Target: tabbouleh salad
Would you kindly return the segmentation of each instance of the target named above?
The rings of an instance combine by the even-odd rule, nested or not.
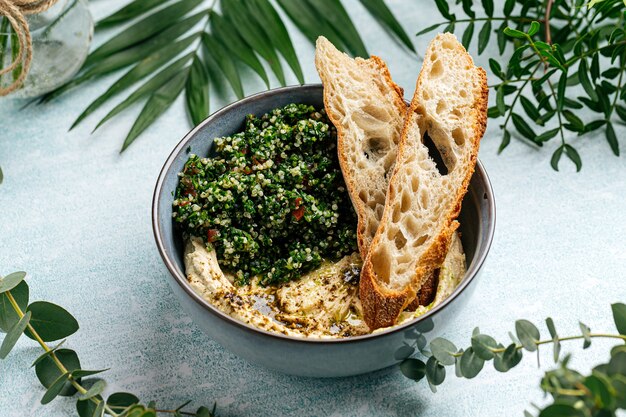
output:
[[[261,285],[276,284],[291,281],[320,266],[324,259],[335,261],[357,250],[356,235],[357,218],[347,192],[336,154],[336,130],[322,110],[303,104],[291,104],[259,117],[252,115],[246,117],[244,131],[231,136],[214,139],[214,156],[204,158],[191,154],[184,168],[175,194],[173,217],[186,235],[201,237],[210,249],[215,250],[221,267],[234,275],[238,285],[248,284],[253,277],[259,277]]]

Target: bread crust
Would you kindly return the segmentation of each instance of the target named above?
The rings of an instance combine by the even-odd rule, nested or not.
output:
[[[384,222],[393,208],[391,204],[395,192],[394,185],[398,179],[398,163],[392,175],[382,220],[364,264],[361,275],[360,296],[362,302],[365,321],[372,330],[393,325],[402,311],[408,306],[417,307],[427,300],[427,290],[435,286],[435,270],[441,266],[449,249],[452,236],[459,224],[456,220],[460,212],[462,201],[475,168],[480,140],[486,130],[488,90],[486,74],[482,68],[474,66],[472,58],[458,42],[454,36],[446,34],[437,37],[451,36],[459,52],[471,67],[475,69],[478,80],[474,85],[471,124],[472,133],[470,160],[466,167],[465,174],[454,198],[454,202],[445,214],[439,232],[419,259],[410,284],[400,291],[391,291],[380,284],[380,277],[376,276],[372,260],[373,249],[378,245],[384,232]],[[397,161],[403,161],[405,146],[409,129],[416,129],[415,122],[419,128],[422,136],[427,128],[427,116],[421,102],[421,93],[424,83],[424,67],[418,78],[416,90],[407,114],[399,147]],[[422,288],[426,292],[416,299]],[[429,47],[433,47],[434,41]]]
[[[322,58],[317,52],[315,59],[319,75],[325,88],[323,98],[326,111],[329,118],[336,128],[338,140],[337,149],[340,166],[348,192],[358,217],[357,232],[357,243],[361,258],[365,260],[373,238],[367,231],[367,223],[369,219],[365,202],[360,199],[356,180],[350,172],[348,156],[349,152],[346,148],[346,135],[343,128],[342,115],[338,114],[330,101],[332,91],[328,87],[331,83],[331,76],[323,69]],[[386,63],[379,56],[372,56],[368,59],[357,58],[353,61],[358,65],[365,67],[369,65],[375,65],[378,73],[384,82],[395,94],[393,98],[395,108],[404,115],[408,108],[404,100],[404,90],[393,81]],[[321,36],[317,44],[317,48],[323,48],[328,41]]]

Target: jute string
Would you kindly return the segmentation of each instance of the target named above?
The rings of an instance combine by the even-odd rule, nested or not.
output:
[[[18,38],[19,50],[15,58],[9,66],[0,70],[0,77],[5,74],[15,70],[21,64],[21,69],[19,75],[11,84],[6,87],[0,86],[0,96],[4,96],[21,87],[29,71],[32,59],[32,41],[28,24],[24,16],[42,12],[48,9],[55,4],[58,0],[0,0],[0,15],[4,15],[8,20]],[[6,45],[0,45],[3,49]]]

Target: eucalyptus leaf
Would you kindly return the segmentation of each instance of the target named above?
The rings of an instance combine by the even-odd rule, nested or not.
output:
[[[65,343],[66,339],[64,339],[51,349],[46,351],[36,358],[34,362],[32,363],[31,367],[34,367],[44,359],[48,357],[57,352],[64,343]]]
[[[56,380],[63,374],[59,369],[56,362],[48,355],[35,365],[35,373],[40,382],[45,388],[49,388],[53,383]],[[54,354],[59,361],[69,372],[81,369],[80,361],[77,355],[73,350],[67,349],[58,349]],[[73,396],[76,392],[76,390],[68,381],[64,387],[58,394],[62,396]]]
[[[619,333],[620,334],[626,336],[626,304],[622,303],[616,303],[611,305],[614,322]]]
[[[586,349],[591,345],[590,328],[581,322],[579,322],[579,326],[581,330],[584,340],[583,349]]]
[[[551,404],[540,412],[538,417],[583,417],[584,415],[581,411],[568,404]]]
[[[404,344],[397,349],[394,354],[394,359],[399,360],[403,360],[407,358],[408,358],[415,353],[415,348],[411,346]]]
[[[445,379],[446,372],[445,367],[440,364],[435,358],[436,357],[432,357],[427,360],[426,366],[426,376],[429,383],[434,386],[440,385]]]
[[[478,375],[482,369],[484,365],[484,360],[475,353],[473,348],[470,347],[464,352],[460,359],[460,368],[462,373],[465,378],[471,379]]]
[[[127,408],[131,406],[139,403],[139,399],[134,395],[130,393],[122,392],[118,392],[110,395],[107,399],[107,405],[110,407],[116,407]]]
[[[370,14],[376,18],[378,22],[391,32],[402,44],[412,52],[416,52],[415,48],[409,37],[393,14],[383,0],[360,0],[361,4],[370,12]]]
[[[0,329],[5,332],[6,332],[18,322],[20,318],[9,300],[7,292],[0,294]],[[29,299],[29,289],[26,281],[22,281],[18,285],[11,289],[11,295],[22,312],[26,311]]]
[[[106,382],[103,380],[97,380],[86,392],[81,394],[78,396],[78,400],[81,401],[88,400],[102,393],[106,387]]]
[[[613,399],[611,383],[605,378],[597,374],[586,377],[583,384],[589,390],[593,397],[595,404],[600,408],[608,408],[612,406],[614,401]]]
[[[420,360],[413,358],[408,358],[403,361],[400,365],[400,369],[403,375],[408,378],[417,381],[423,379],[426,374],[426,364]]]
[[[457,352],[456,346],[451,342],[445,339],[439,337],[434,339],[430,343],[430,348],[433,355],[441,364],[448,366],[454,364],[456,360],[453,355]]]
[[[196,410],[196,417],[213,417],[213,413],[206,407],[202,406]]]
[[[522,352],[515,343],[513,343],[507,347],[503,353],[502,358],[502,363],[507,369],[511,369],[521,362],[523,356]]]
[[[619,375],[626,376],[626,352],[622,351],[619,351],[612,356],[608,364],[608,372],[610,376]]]
[[[32,313],[31,325],[41,338],[42,340],[47,342],[62,339],[71,335],[79,329],[79,324],[73,316],[63,308],[55,304],[43,301],[38,301],[30,304],[26,309]],[[27,330],[26,335],[31,339],[36,340],[34,336]]]
[[[26,272],[21,271],[15,272],[8,275],[0,279],[0,294],[11,290],[21,283],[26,277]]]
[[[91,417],[94,415],[97,406],[95,402],[91,401],[77,401],[76,404],[76,409],[79,416],[80,417]],[[100,397],[96,397],[100,400],[102,400],[102,398]]]
[[[151,95],[132,127],[122,147],[121,152],[130,146],[139,135],[142,132],[154,122],[164,111],[168,109],[184,88],[188,77],[189,69],[188,67],[163,85]]]
[[[10,352],[13,348],[21,336],[23,334],[31,319],[31,313],[27,312],[20,320],[11,327],[5,336],[1,345],[0,346],[0,359],[5,359]]]
[[[76,379],[79,379],[84,377],[91,376],[107,371],[109,369],[93,370],[84,370],[80,369],[71,372],[72,377]]]
[[[68,379],[69,373],[64,373],[57,378],[48,388],[41,400],[41,404],[46,404],[50,402],[56,398],[60,394],[64,387],[67,382],[68,384]]]
[[[101,417],[104,415],[105,409],[105,405],[104,401],[100,401],[97,405],[94,411],[93,416],[94,417]],[[126,417],[130,417],[130,413],[129,415]]]
[[[540,335],[539,331],[536,326],[527,320],[517,320],[515,324],[516,333],[522,345],[526,350],[530,351],[534,351],[538,348],[536,342],[540,340]]]
[[[489,360],[493,359],[495,355],[492,350],[497,349],[498,343],[490,336],[482,334],[478,334],[473,336],[471,340],[472,349],[475,354],[480,358],[484,360]]]

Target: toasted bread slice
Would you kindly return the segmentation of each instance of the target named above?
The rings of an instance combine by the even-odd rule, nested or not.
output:
[[[457,217],[475,166],[480,140],[486,128],[488,90],[485,71],[475,66],[471,57],[452,34],[440,34],[429,45],[417,83],[415,94],[407,114],[382,218],[361,273],[360,294],[365,320],[371,329],[393,325],[402,311],[416,298],[416,294],[425,286],[432,287],[436,269],[440,267],[449,248],[452,236],[458,226]],[[423,141],[425,134],[430,137],[440,153],[448,172],[444,176],[438,169]]]
[[[357,236],[359,251],[363,260],[365,259],[383,213],[386,193],[393,166],[396,160],[398,143],[400,139],[407,107],[403,99],[403,90],[392,81],[385,63],[379,58],[374,56],[369,59],[352,58],[337,50],[325,37],[319,37],[316,44],[315,64],[324,86],[324,102],[327,113],[338,132],[338,156],[344,179],[358,217]]]

